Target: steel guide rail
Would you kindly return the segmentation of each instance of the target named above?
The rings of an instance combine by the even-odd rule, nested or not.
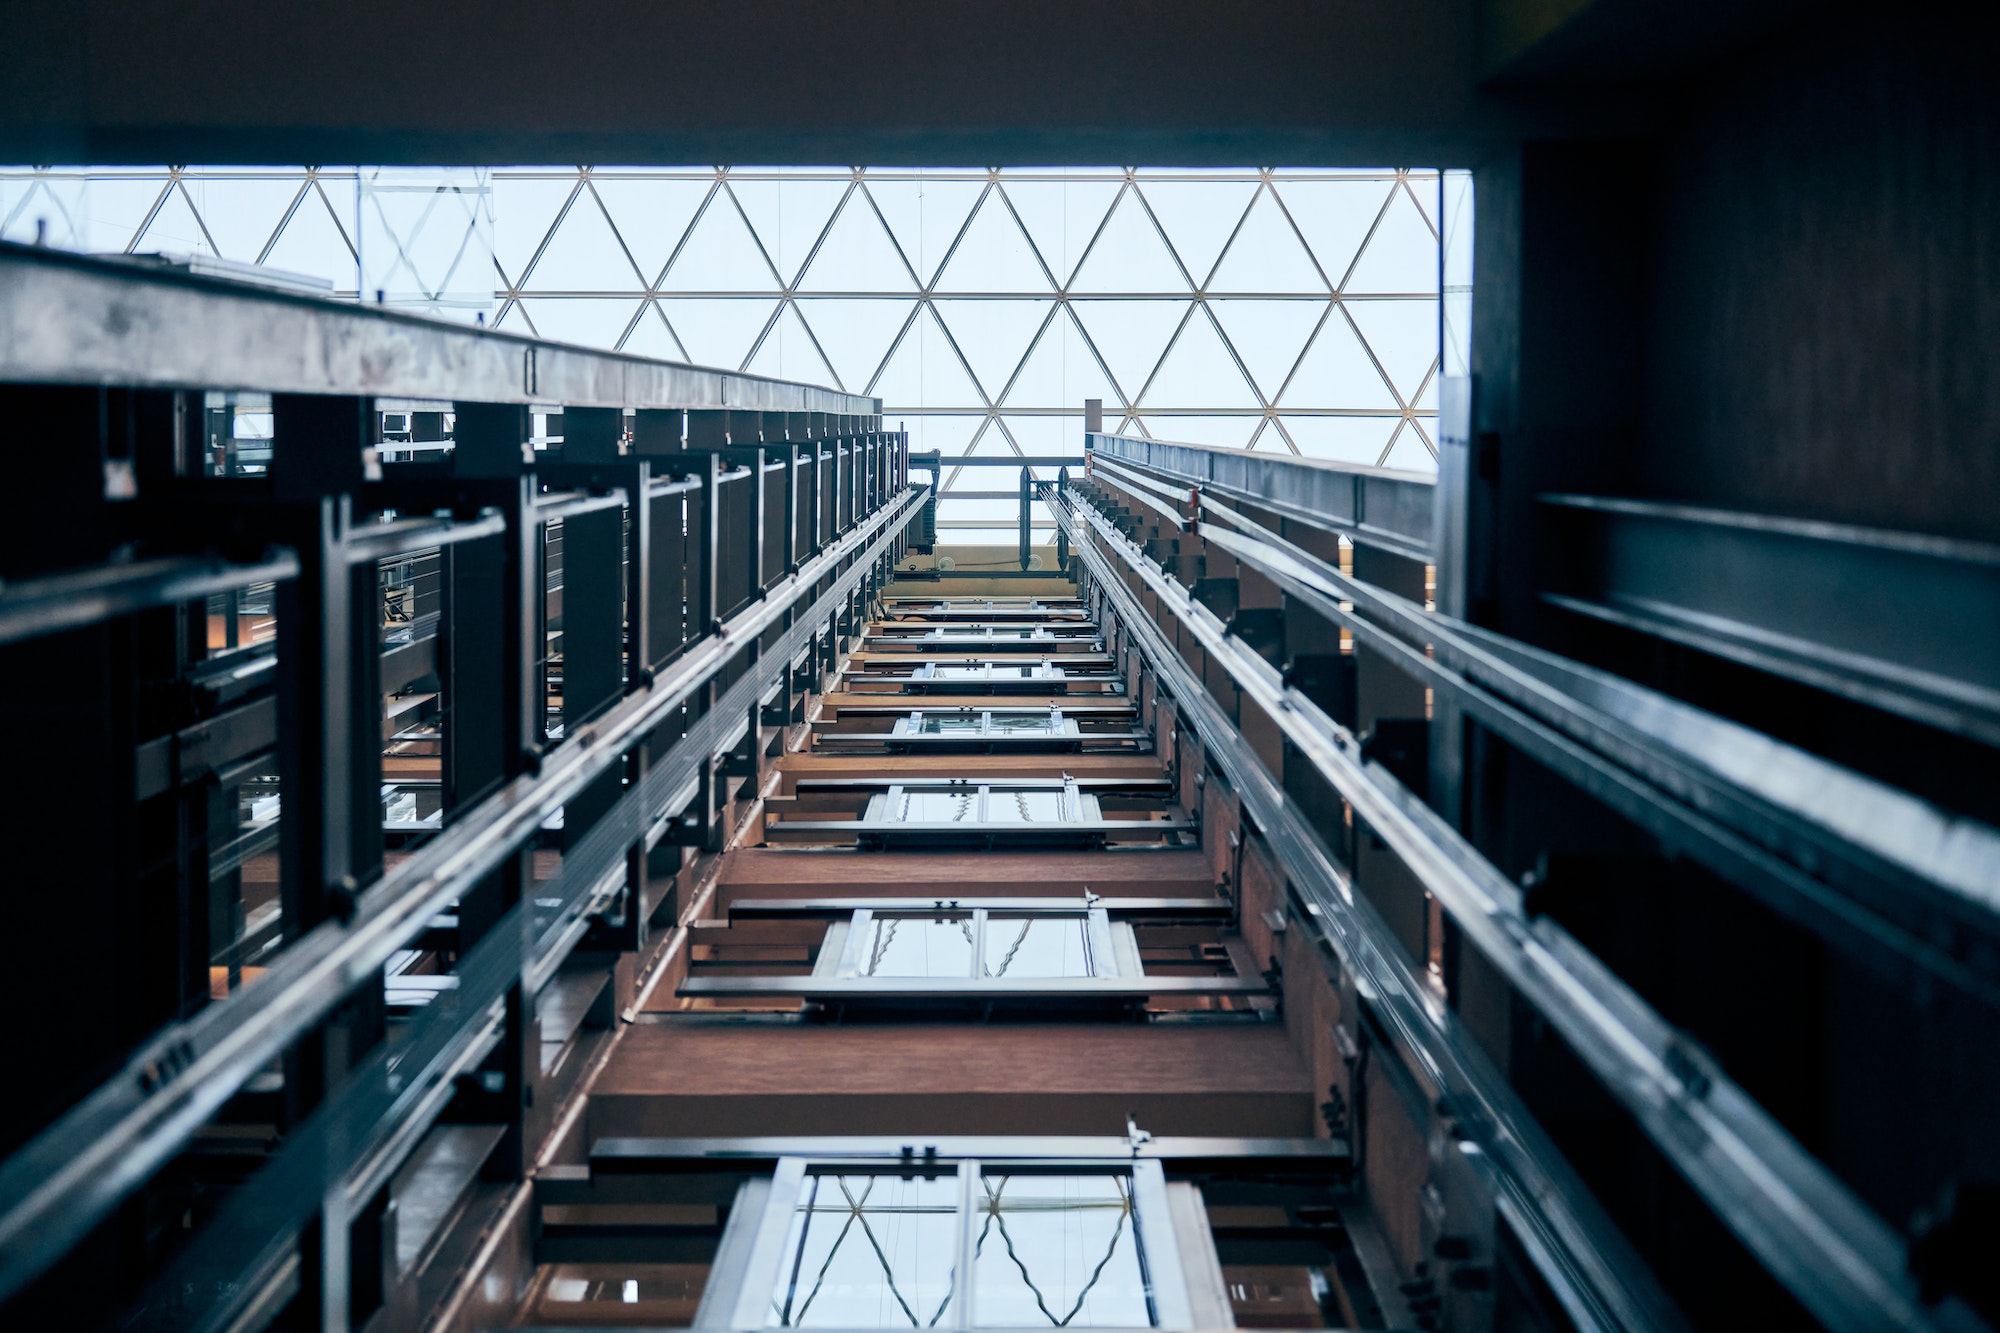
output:
[[[794,657],[871,572],[921,505],[918,493],[864,533],[866,543],[847,569],[646,773],[564,856],[559,874],[508,910],[453,970],[459,984],[426,1007],[398,1048],[383,1044],[208,1227],[194,1245],[157,1278],[128,1327],[151,1329],[229,1329],[266,1294],[257,1281],[241,1281],[243,1274],[263,1274],[265,1284],[287,1280],[283,1259],[307,1217],[331,1196],[352,1212],[374,1194],[401,1158],[387,1149],[414,1140],[435,1120],[456,1076],[477,1065],[498,1036],[500,1005],[517,980],[525,996],[534,994],[553,975],[609,895],[621,887],[626,854],[675,804],[705,762],[728,745],[763,692],[789,672]],[[342,1181],[339,1168],[356,1160],[373,1165]]]
[[[360,893],[349,921],[325,921],[291,942],[257,984],[158,1032],[109,1080],[0,1166],[0,1302],[18,1292],[152,1174],[264,1064],[326,1017],[347,995],[377,976],[391,955],[472,884],[479,881],[681,706],[737,653],[754,644],[824,577],[834,585],[815,606],[849,595],[868,574],[873,560],[918,513],[925,492],[911,489],[869,515],[681,654],[656,676],[542,756],[538,770],[513,779]],[[732,730],[741,719],[716,709],[702,723]],[[768,662],[790,660],[774,651]]]
[[[1434,559],[1433,514],[1436,486],[1429,475],[1397,470],[1103,434],[1089,434],[1085,440],[1093,468],[1108,459],[1160,482],[1183,485],[1342,535],[1353,541],[1421,562]]]
[[[1363,763],[1356,742],[1249,650],[1229,642],[1219,623],[1133,548],[1127,562],[1185,622],[1339,793],[1451,914],[1474,944],[1561,1035],[1726,1223],[1808,1310],[1834,1329],[1979,1329],[1985,1326],[1956,1298],[1930,1306],[1919,1300],[1897,1237],[1715,1065],[1552,920],[1526,918],[1519,891],[1442,819],[1377,763]],[[1258,543],[1203,523],[1202,536],[1261,569],[1336,623],[1387,638],[1378,628],[1340,608],[1324,564],[1260,530]],[[1338,587],[1360,599],[1387,599],[1390,595],[1340,577]],[[1102,516],[1090,511],[1087,521],[1109,541],[1131,547]]]
[[[1202,536],[1275,580],[1415,677],[1455,695],[1480,722],[1570,778],[1607,805],[1846,950],[1878,974],[1903,984],[1933,976],[1990,1005],[2000,1006],[2000,952],[1993,947],[1995,883],[2000,881],[2000,835],[1975,821],[1953,818],[1913,797],[1626,681],[1423,611],[1409,601],[1340,574],[1306,552],[1230,514],[1246,536],[1203,523]],[[1629,710],[1639,726],[1582,700],[1584,691]],[[1715,748],[1719,761],[1683,749],[1695,739]],[[1384,624],[1343,609],[1342,601],[1366,608]],[[1850,813],[1863,804],[1872,812],[1865,824]]]
[[[1219,622],[1101,515],[1071,494],[1052,505],[1076,550],[1179,708],[1184,712],[1305,899],[1308,918],[1354,980],[1366,1012],[1411,1081],[1423,1091],[1422,1107],[1453,1105],[1457,1136],[1478,1146],[1466,1157],[1517,1223],[1517,1232],[1570,1318],[1582,1329],[1677,1330],[1685,1327],[1649,1272],[1454,1013],[1433,1001],[1417,978],[1374,908],[1361,898],[1202,684],[1139,604],[1111,560],[1134,572],[1227,666],[1239,684],[1283,720],[1277,674],[1253,654],[1230,647]]]
[[[1463,690],[1467,676],[1666,789],[1687,807],[1669,807],[1584,753],[1475,695],[1475,712],[1656,835],[1690,840],[1719,873],[1752,883],[1779,911],[1850,945],[1874,970],[1897,982],[1936,975],[1990,1003],[2000,1003],[2000,954],[1990,941],[1993,911],[2000,906],[2000,836],[1974,821],[1949,817],[1925,802],[1652,691],[1456,621],[1448,624],[1403,599],[1343,575],[1251,519],[1196,489],[1191,496],[1200,513],[1187,527],[1260,569],[1268,547],[1323,573],[1341,599],[1366,608],[1381,625],[1333,607],[1324,613],[1434,687]],[[1769,851],[1825,876],[1859,902],[1845,903],[1798,870],[1738,844],[1705,816],[1719,817]],[[1099,457],[1093,464],[1125,485],[1151,480]],[[1226,521],[1241,537],[1199,524],[1201,518]],[[1885,939],[1905,967],[1870,945]],[[1865,801],[1870,819],[1856,820],[1852,809]]]

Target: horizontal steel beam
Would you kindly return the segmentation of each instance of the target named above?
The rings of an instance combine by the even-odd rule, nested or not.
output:
[[[0,242],[0,382],[421,398],[453,401],[631,408],[740,409],[876,417],[880,400],[755,376],[546,342],[349,302],[290,293],[217,278]]]
[[[1569,528],[1587,558],[1569,562],[1583,581],[1544,593],[1547,601],[1575,612],[1688,645],[1991,744],[2000,744],[2000,545],[1822,522],[1646,501],[1558,493],[1539,498]]]
[[[237,564],[213,557],[171,557],[108,565],[0,584],[0,645],[80,627],[152,607],[199,600],[255,584],[295,578],[300,568],[292,552],[283,550],[255,563]]]
[[[679,995],[740,998],[794,997],[815,1002],[878,1000],[941,1000],[1014,1001],[1036,1000],[1142,1000],[1155,995],[1203,996],[1268,994],[1271,986],[1261,978],[1168,976],[1135,978],[898,978],[864,977],[829,979],[798,975],[731,978],[692,977],[679,984]]]
[[[862,909],[878,914],[900,912],[925,913],[946,909],[964,911],[983,909],[1001,913],[1073,913],[1097,907],[1117,917],[1148,916],[1176,918],[1219,915],[1227,918],[1233,905],[1223,898],[1106,898],[1093,895],[1083,897],[849,898],[775,899],[737,899],[728,905],[729,918],[813,918],[848,915]]]
[[[1427,563],[1435,559],[1434,519],[1435,481],[1427,474],[1336,462],[1104,434],[1088,434],[1085,443],[1093,458],[1109,458],[1160,477],[1182,482],[1231,502],[1251,505],[1304,524],[1345,535],[1354,541]]]
[[[1079,455],[951,456],[932,451],[925,453],[912,453],[908,459],[911,470],[928,470],[935,465],[950,468],[971,467],[1081,467],[1086,461],[1086,456]],[[951,493],[943,491],[940,498],[947,498]],[[1015,493],[1008,492],[1010,499]]]
[[[1176,1160],[1223,1161],[1346,1164],[1350,1148],[1344,1139],[1273,1139],[1163,1136],[1141,1138],[1101,1136],[926,1136],[920,1144],[942,1158],[1058,1160]],[[814,1136],[807,1137],[675,1138],[603,1138],[590,1147],[592,1173],[640,1173],[671,1166],[678,1171],[693,1162],[758,1169],[758,1165],[784,1157],[900,1163],[916,1144],[893,1138]]]

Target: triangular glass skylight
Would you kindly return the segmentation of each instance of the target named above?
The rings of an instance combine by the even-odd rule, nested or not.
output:
[[[1141,403],[1149,411],[1176,407],[1197,409],[1203,407],[1253,408],[1263,406],[1204,311],[1197,308],[1168,352]]]
[[[1395,182],[1387,180],[1334,179],[1328,180],[1286,181],[1276,187],[1290,216],[1330,282],[1339,289],[1357,260],[1363,243],[1387,201]]]
[[[648,287],[658,279],[703,202],[715,185],[712,180],[692,179],[647,180],[597,176],[590,185]]]
[[[770,299],[738,300],[715,298],[662,299],[660,306],[694,364],[732,370],[739,369],[774,313],[776,302]]]
[[[1339,308],[1335,309],[1322,325],[1279,401],[1282,406],[1332,406],[1397,410],[1401,405]]]
[[[677,258],[668,270],[661,289],[676,292],[758,292],[777,289],[778,281],[757,240],[727,191],[717,191],[710,199]]]
[[[1141,188],[1147,204],[1167,234],[1195,286],[1202,288],[1257,190],[1255,181],[1169,181],[1147,182]]]
[[[1277,397],[1319,323],[1332,307],[1326,300],[1212,300],[1207,304],[1266,399]]]
[[[858,188],[849,196],[796,284],[800,292],[858,292],[915,291],[917,282],[867,197]]]
[[[1271,190],[1265,188],[1250,207],[1207,287],[1209,291],[1234,294],[1277,294],[1328,290],[1306,249]]]
[[[523,292],[563,291],[570,292],[642,291],[648,282],[630,258],[594,193],[587,189],[577,194],[530,271],[519,281]]]
[[[294,179],[216,179],[187,182],[186,188],[214,244],[224,258],[249,263],[259,261],[296,199],[300,202],[301,181]]]
[[[1119,200],[1091,248],[1078,267],[1071,289],[1078,293],[1177,293],[1192,290],[1136,192],[1129,190]]]
[[[1003,186],[1019,220],[1059,285],[1067,286],[1090,241],[1122,186],[1122,182],[1090,179],[1018,179],[1002,174]]]
[[[1025,235],[1002,199],[990,191],[979,205],[956,252],[940,272],[934,288],[941,293],[1051,293],[1053,289]]]
[[[1406,192],[1398,188],[1344,289],[1350,293],[1435,294],[1438,290],[1438,242],[1424,216]]]
[[[917,303],[908,299],[800,298],[796,308],[819,341],[846,391],[854,393],[872,393],[871,386],[894,341],[909,322]]]

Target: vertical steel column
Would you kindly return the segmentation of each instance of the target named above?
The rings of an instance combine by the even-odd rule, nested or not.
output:
[[[1067,532],[1058,525],[1056,537],[1058,568],[1059,572],[1067,572],[1069,565],[1069,552]],[[1069,469],[1065,466],[1058,469],[1056,484],[1059,503],[1067,494],[1069,483]]]
[[[748,451],[746,456],[750,470],[749,487],[748,576],[746,582],[746,599],[753,602],[764,598],[767,579],[765,537],[769,506],[765,483],[764,467],[767,451],[761,445]]]
[[[373,445],[378,418],[370,399],[275,395],[271,489],[281,503],[291,502],[302,576],[279,588],[278,613],[281,898],[285,935],[292,939],[326,919],[350,916],[361,888],[379,875],[382,861],[380,640],[381,624],[379,573],[373,560],[350,565],[345,545],[363,483],[381,477]],[[297,1125],[386,1032],[383,990],[378,977],[363,985],[324,1027],[304,1038],[285,1059],[284,1099],[287,1124]],[[352,1217],[338,1185],[322,1201],[319,1221],[304,1234],[299,1303],[323,1328],[347,1328],[355,1289],[349,1250],[356,1227],[369,1233],[381,1220],[371,1207]]]
[[[704,453],[693,457],[692,471],[701,479],[698,512],[691,515],[691,525],[695,530],[691,560],[695,570],[692,581],[694,607],[691,616],[691,639],[715,632],[720,626],[720,588],[718,580],[719,530],[721,521],[720,488],[721,459],[717,453]]]
[[[1031,559],[1031,528],[1032,472],[1030,468],[1022,467],[1020,474],[1019,551],[1019,564],[1022,571],[1029,570]]]

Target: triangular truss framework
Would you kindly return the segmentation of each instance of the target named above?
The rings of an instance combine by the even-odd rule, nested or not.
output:
[[[1434,467],[1440,237],[1447,230],[1437,171],[1324,171],[753,169],[581,169],[495,169],[494,324],[561,339],[817,382],[885,398],[885,415],[911,426],[914,447],[1012,456],[1070,449],[1086,397],[1102,398],[1111,431],[1422,469]],[[65,243],[92,250],[193,252],[324,273],[345,293],[356,290],[355,170],[184,168],[0,171],[0,237],[33,240],[38,219]],[[991,469],[950,470],[945,489],[994,489]]]

